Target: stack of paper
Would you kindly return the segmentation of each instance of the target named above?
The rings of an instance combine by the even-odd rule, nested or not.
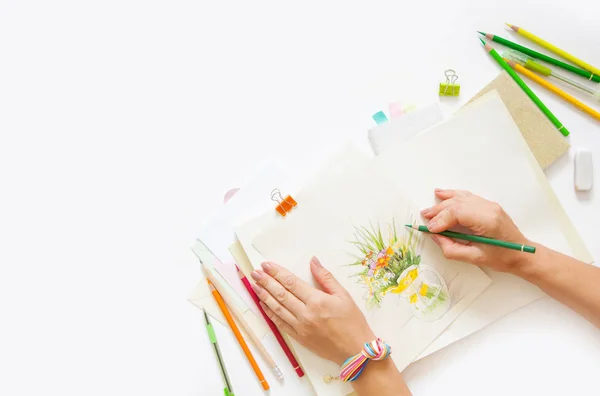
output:
[[[469,105],[453,117],[408,140],[388,143],[379,158],[371,159],[351,147],[345,148],[315,177],[294,194],[298,206],[283,220],[274,210],[268,193],[279,181],[264,177],[265,182],[242,187],[257,194],[248,193],[234,205],[248,206],[254,216],[240,215],[227,217],[226,236],[211,245],[201,238],[216,257],[216,269],[230,285],[232,294],[237,294],[232,277],[225,265],[228,260],[237,262],[247,273],[267,259],[283,264],[305,281],[313,283],[308,264],[315,254],[349,291],[378,335],[396,347],[392,356],[399,369],[483,328],[503,316],[543,296],[540,290],[516,277],[445,259],[428,238],[410,233],[402,225],[407,222],[421,222],[417,210],[434,204],[433,190],[437,187],[464,189],[500,203],[528,238],[588,262],[592,259],[548,184],[536,160],[500,97],[493,91]],[[337,381],[326,384],[322,377],[337,374],[339,367],[320,358],[292,340],[293,349],[318,395],[344,395],[350,393],[350,387]],[[434,275],[428,281],[436,291],[437,307],[419,307],[398,287],[390,291],[409,270],[416,267],[423,273],[428,270]],[[367,255],[370,250],[385,256],[389,277],[374,280]],[[364,238],[365,229],[379,236],[376,243]],[[239,304],[246,304],[247,315],[255,315],[248,302],[241,298]],[[207,294],[195,295],[195,303],[204,304]],[[206,254],[201,244],[194,247],[198,254]]]

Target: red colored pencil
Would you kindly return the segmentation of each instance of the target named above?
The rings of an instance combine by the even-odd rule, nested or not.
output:
[[[237,265],[236,266],[237,272],[244,286],[257,306],[263,317],[272,331],[277,340],[287,357],[299,377],[303,377],[304,373],[284,339],[276,325],[272,322],[263,309],[260,304],[260,301],[247,278]]]

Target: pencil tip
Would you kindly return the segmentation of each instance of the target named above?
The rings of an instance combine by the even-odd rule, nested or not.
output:
[[[410,224],[405,224],[405,227],[410,228],[412,228],[412,225]]]
[[[512,25],[508,23],[505,23],[508,27],[512,29]]]
[[[281,380],[282,379],[284,378],[283,374],[277,365],[273,369],[273,371],[276,377]]]
[[[485,47],[486,43],[482,38],[479,38],[480,42],[481,40],[482,45],[484,45]]]
[[[478,33],[484,36],[488,35],[487,34],[483,32],[479,31],[477,31]]]

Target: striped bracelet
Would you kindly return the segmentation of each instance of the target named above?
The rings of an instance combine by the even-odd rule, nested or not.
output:
[[[370,360],[379,361],[386,359],[391,353],[391,347],[378,337],[377,339],[369,343],[365,343],[361,352],[358,354],[351,357],[344,362],[341,368],[339,379],[344,382],[350,382],[354,381],[359,377]]]

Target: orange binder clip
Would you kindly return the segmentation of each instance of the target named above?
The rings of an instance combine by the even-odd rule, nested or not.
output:
[[[281,194],[280,190],[276,188],[271,193],[271,200],[278,203],[275,209],[284,218],[297,204],[297,202],[288,194],[284,199]]]

